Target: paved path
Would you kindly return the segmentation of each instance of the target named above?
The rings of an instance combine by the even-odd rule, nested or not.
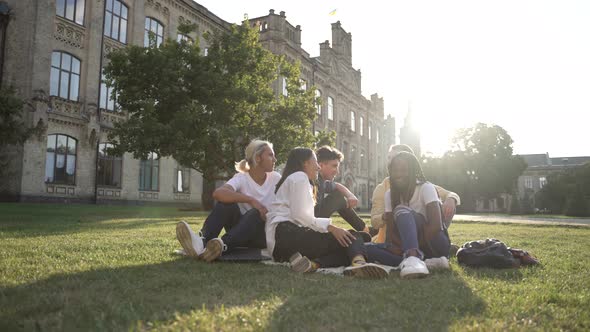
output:
[[[537,224],[569,225],[575,225],[590,226],[590,218],[551,218],[550,216],[542,217],[515,216],[501,215],[476,215],[458,214],[454,216],[453,220],[479,221],[486,222],[495,222],[514,223]]]

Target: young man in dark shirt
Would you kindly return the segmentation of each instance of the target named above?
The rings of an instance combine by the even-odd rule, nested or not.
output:
[[[363,220],[358,216],[354,210],[358,203],[356,196],[347,188],[343,185],[334,181],[334,179],[339,171],[339,166],[344,156],[338,149],[327,146],[323,146],[317,149],[316,154],[320,168],[316,185],[317,189],[317,197],[315,209],[315,217],[330,217],[333,213],[337,211],[341,217],[351,225],[356,231],[364,231],[366,226]]]

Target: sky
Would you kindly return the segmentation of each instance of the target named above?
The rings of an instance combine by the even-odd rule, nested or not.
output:
[[[352,66],[362,71],[362,94],[367,97],[376,92],[384,98],[385,112],[395,117],[398,134],[410,107],[412,111],[414,125],[421,133],[422,151],[440,155],[451,148],[450,140],[457,129],[472,126],[479,122],[499,125],[512,136],[514,152],[519,154],[548,153],[551,157],[590,156],[590,1],[544,0],[445,1],[441,0],[371,1],[334,1],[200,0],[199,3],[221,18],[232,23],[241,22],[245,14],[252,18],[267,15],[269,10],[285,11],[287,19],[292,25],[302,25],[302,47],[312,56],[319,56],[319,43],[331,39],[331,24],[339,20],[346,31],[352,34]]]

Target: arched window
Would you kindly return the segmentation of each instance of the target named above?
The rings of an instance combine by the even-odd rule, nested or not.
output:
[[[56,0],[56,15],[57,15],[66,19],[74,22],[78,24],[83,25],[84,21],[85,0]]]
[[[98,158],[98,172],[97,184],[103,186],[110,186],[119,188],[121,187],[122,165],[122,157],[114,154],[110,153],[109,149],[113,148],[113,145],[110,143],[99,143]]]
[[[46,163],[45,172],[45,183],[52,183],[67,184],[74,185],[75,183],[77,144],[77,140],[74,138],[66,135],[58,134],[53,134],[47,137]]]
[[[50,75],[50,95],[54,96],[58,96],[62,98],[77,101],[79,96],[80,74],[80,60],[73,56],[67,53],[58,51],[54,51],[52,54],[51,70]]]
[[[163,41],[164,32],[164,28],[162,24],[155,19],[150,17],[146,17],[145,21],[144,40],[144,47],[150,47],[154,46],[159,47]]]
[[[355,113],[356,112],[352,111],[350,113],[350,128],[352,132],[356,132],[356,124]]]
[[[328,119],[330,120],[334,120],[334,102],[333,98],[329,96],[328,99]]]
[[[159,191],[159,156],[155,153],[151,151],[146,159],[140,161],[140,171],[139,190],[148,191]]]
[[[127,28],[128,18],[128,8],[125,4],[118,0],[106,0],[105,18],[104,29],[104,35],[121,42],[126,43]]]
[[[362,116],[360,116],[359,121],[359,132],[360,136],[363,136],[364,134],[364,117]]]
[[[316,100],[316,104],[317,114],[320,115],[322,114],[321,104],[321,98],[322,94],[320,90],[318,89],[317,88],[315,92]]]

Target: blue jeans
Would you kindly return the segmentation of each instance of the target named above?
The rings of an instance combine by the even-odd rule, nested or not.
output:
[[[429,241],[424,245],[420,247],[418,238],[419,228],[421,224],[426,222],[424,217],[411,209],[403,207],[397,208],[393,211],[395,216],[394,221],[398,231],[402,244],[402,250],[405,256],[408,250],[417,249],[422,259],[445,256],[448,257],[450,248],[450,241],[446,230],[442,229]],[[404,257],[396,255],[387,249],[389,246],[388,242],[383,244],[366,244],[368,259],[369,262],[378,262],[385,265],[396,266],[402,261]]]
[[[220,238],[227,246],[229,250],[237,247],[266,248],[265,223],[257,209],[251,209],[242,215],[238,206],[236,203],[225,203],[217,202],[211,213],[207,218],[201,231],[204,238],[205,243],[214,238],[218,237],[223,228],[227,232]]]

